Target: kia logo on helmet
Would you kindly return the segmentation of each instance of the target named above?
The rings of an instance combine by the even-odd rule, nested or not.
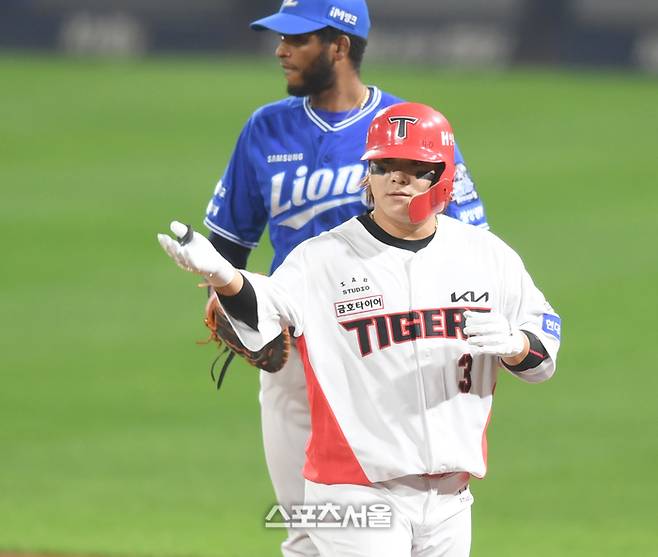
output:
[[[407,136],[407,125],[409,124],[413,125],[418,122],[418,118],[414,117],[402,116],[392,116],[388,118],[389,123],[393,124],[397,124],[396,136],[401,139],[405,139]]]

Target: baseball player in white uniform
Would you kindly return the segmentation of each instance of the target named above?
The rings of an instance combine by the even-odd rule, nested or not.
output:
[[[484,477],[487,464],[486,432],[499,368],[503,367],[526,382],[537,383],[553,376],[560,339],[560,319],[533,283],[518,255],[495,235],[439,214],[449,201],[454,177],[454,139],[449,122],[431,107],[414,103],[399,103],[379,111],[369,129],[364,159],[370,163],[366,187],[375,209],[297,246],[270,278],[235,269],[197,232],[185,246],[166,235],[157,236],[163,248],[182,268],[202,275],[214,288],[246,348],[258,349],[292,326],[304,368],[311,415],[311,431],[304,469],[306,503],[342,506],[381,503],[392,509],[391,528],[312,528],[308,533],[322,556],[468,556],[470,549],[470,476]],[[180,238],[187,232],[186,226],[174,220],[170,230]]]

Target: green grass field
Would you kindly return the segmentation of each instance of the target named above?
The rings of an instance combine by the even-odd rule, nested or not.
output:
[[[171,557],[235,557],[276,556],[282,532],[264,529],[264,517],[274,501],[261,450],[256,371],[235,364],[220,393],[215,392],[207,371],[216,349],[194,344],[206,334],[200,317],[205,295],[162,254],[154,236],[175,216],[201,227],[206,204],[244,121],[255,107],[283,95],[283,81],[274,60],[161,59],[126,63],[6,56],[0,57],[0,236],[3,240],[0,300],[0,551]],[[473,557],[551,557],[650,556],[657,552],[658,371],[655,357],[658,271],[657,216],[658,80],[626,74],[532,71],[485,73],[366,66],[364,78],[398,95],[438,106],[451,120],[484,200],[492,228],[521,253],[531,274],[563,317],[564,335],[557,376],[545,385],[529,386],[505,375],[498,384],[490,435],[488,479],[474,482]],[[252,269],[266,271],[271,253],[266,240],[252,258]]]

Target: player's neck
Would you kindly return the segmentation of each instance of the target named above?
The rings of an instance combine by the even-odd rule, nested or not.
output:
[[[354,75],[348,79],[337,79],[335,84],[329,89],[317,94],[311,95],[310,101],[313,108],[330,112],[339,112],[356,111],[362,109],[368,101],[369,95],[368,88],[363,84],[358,76]]]
[[[396,238],[406,240],[420,240],[428,237],[435,233],[437,225],[436,217],[433,215],[420,224],[403,223],[399,223],[394,220],[389,218],[382,212],[378,212],[376,208],[370,214],[373,221],[383,230],[390,235]]]

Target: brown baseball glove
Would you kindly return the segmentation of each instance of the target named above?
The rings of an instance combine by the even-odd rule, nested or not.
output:
[[[236,354],[241,356],[251,365],[271,373],[279,371],[286,363],[289,355],[291,342],[290,333],[286,328],[281,334],[258,351],[252,351],[247,349],[240,340],[227,318],[216,296],[211,294],[206,305],[204,322],[211,332],[208,342],[215,341],[220,346],[224,345],[224,349],[212,364],[211,371],[211,376],[217,385],[217,390],[221,386],[226,370]],[[215,365],[225,353],[227,357],[219,377],[215,380],[214,371]]]

